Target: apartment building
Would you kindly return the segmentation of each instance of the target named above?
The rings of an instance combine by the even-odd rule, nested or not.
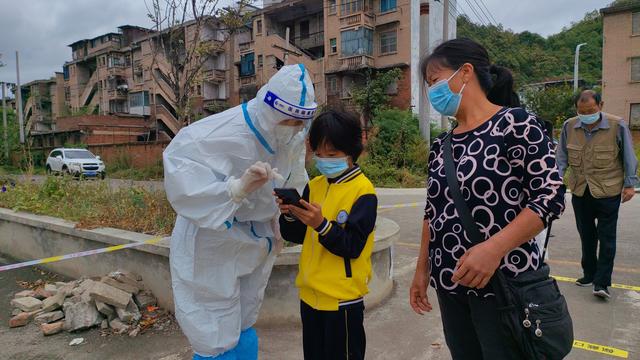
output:
[[[62,73],[56,73],[55,76],[47,80],[36,80],[28,83],[21,86],[22,90],[22,97],[25,101],[23,109],[24,117],[26,120],[26,128],[31,129],[31,133],[39,133],[54,130],[54,121],[58,116],[62,116],[65,112],[64,99],[64,88],[62,85]]]
[[[603,34],[604,38],[603,51],[603,90],[604,110],[608,112],[622,117],[628,120],[631,128],[640,130],[640,2],[633,4],[605,8],[601,10],[603,17]]]
[[[410,72],[412,28],[412,2],[392,0],[288,0],[282,1],[272,0],[265,3],[265,8],[254,13],[251,25],[235,37],[233,78],[234,88],[239,90],[230,98],[232,105],[251,98],[257,90],[285,63],[303,63],[311,75],[315,86],[317,102],[321,104],[352,106],[350,89],[367,81],[367,74],[394,68],[402,69],[402,78],[387,90],[392,97],[392,105],[402,108],[408,108],[412,105],[411,87],[412,77]]]
[[[184,124],[178,121],[175,94],[166,75],[171,73],[167,57],[153,55],[153,44],[159,37],[168,36],[167,32],[158,34],[152,30],[136,26],[126,25],[118,27],[118,32],[107,33],[91,39],[83,39],[70,44],[72,59],[64,64],[62,73],[56,77],[56,95],[60,96],[64,110],[39,117],[35,107],[32,113],[35,117],[27,117],[28,131],[36,131],[40,129],[54,130],[51,120],[63,114],[88,114],[138,117],[145,122],[150,119],[155,134],[173,137]],[[206,54],[200,75],[195,82],[191,99],[193,117],[197,119],[222,110],[228,106],[228,52],[225,46],[225,36],[214,19],[204,24],[199,32],[199,44],[212,43],[211,51]],[[196,25],[193,21],[182,26],[185,48],[189,49],[195,42]],[[28,96],[27,107],[29,102],[38,103],[37,96]],[[27,95],[42,93],[30,90]],[[45,80],[52,87],[51,80]]]
[[[193,119],[198,119],[255,97],[258,89],[285,64],[303,63],[314,82],[317,101],[320,105],[341,105],[354,110],[351,92],[354,87],[363,84],[377,72],[395,68],[402,69],[402,78],[387,89],[393,106],[412,110],[421,115],[421,128],[430,129],[422,123],[438,120],[425,98],[420,75],[416,65],[422,54],[434,48],[442,39],[443,7],[438,0],[270,0],[264,2],[264,9],[251,8],[251,21],[229,38],[212,17],[199,32],[200,42],[215,44],[214,51],[207,53],[202,70],[196,80],[189,100]],[[166,78],[170,65],[165,56],[153,56],[154,41],[167,34],[136,26],[123,25],[113,32],[71,43],[71,60],[64,64],[62,73],[56,74],[55,83],[48,79],[39,82],[37,91],[30,83],[22,100],[32,104],[26,119],[27,131],[55,131],[55,119],[63,115],[91,115],[139,118],[149,129],[150,136],[140,136],[145,139],[173,137],[184,124],[179,121],[170,79]],[[195,40],[195,26],[192,22],[182,25],[185,48],[189,48]],[[57,99],[50,106],[37,99],[39,93]],[[449,37],[455,37],[455,20],[452,15],[449,20]],[[455,8],[456,0],[450,0],[451,7]],[[39,88],[49,86],[48,92]]]

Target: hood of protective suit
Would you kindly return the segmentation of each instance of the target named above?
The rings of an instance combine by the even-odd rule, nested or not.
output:
[[[275,152],[276,148],[289,144],[297,132],[279,124],[282,120],[294,119],[303,120],[306,124],[313,119],[317,108],[313,83],[307,70],[303,64],[283,66],[258,92],[256,97],[248,102],[246,107],[248,114],[256,127],[267,143]]]

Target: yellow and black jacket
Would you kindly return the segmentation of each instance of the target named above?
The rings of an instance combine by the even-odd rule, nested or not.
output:
[[[371,275],[371,255],[374,243],[374,230],[377,213],[377,199],[373,185],[357,165],[335,179],[329,179],[324,176],[319,176],[310,181],[303,192],[302,199],[321,205],[325,220],[316,230],[308,227],[298,220],[286,215],[280,216],[280,231],[285,240],[303,245],[296,284],[299,289],[300,299],[316,310],[338,310],[341,305],[345,305],[361,300],[368,291],[367,285]]]

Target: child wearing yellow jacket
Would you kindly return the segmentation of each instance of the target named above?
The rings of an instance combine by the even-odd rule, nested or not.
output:
[[[377,212],[377,199],[373,185],[355,162],[363,150],[362,139],[362,130],[359,119],[351,114],[329,110],[318,116],[309,130],[309,144],[314,153],[315,165],[322,174],[309,182],[302,195],[301,207],[284,204],[278,199],[282,214],[279,221],[281,234],[285,240],[303,245],[296,284],[300,293],[304,356],[305,360],[319,360],[364,359],[366,343],[363,321],[364,309],[363,296],[368,293],[368,284],[371,274],[371,256]]]

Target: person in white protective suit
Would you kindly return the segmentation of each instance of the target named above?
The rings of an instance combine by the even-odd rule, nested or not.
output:
[[[165,188],[169,202],[178,214],[171,240],[170,262],[176,317],[194,352],[194,359],[241,360],[258,359],[258,338],[253,326],[256,321],[266,285],[281,242],[277,225],[278,210],[272,194],[273,187],[293,187],[302,190],[308,180],[304,166],[305,144],[303,128],[312,119],[317,108],[312,80],[302,64],[286,66],[276,73],[251,101],[199,121],[181,130],[164,152]]]

